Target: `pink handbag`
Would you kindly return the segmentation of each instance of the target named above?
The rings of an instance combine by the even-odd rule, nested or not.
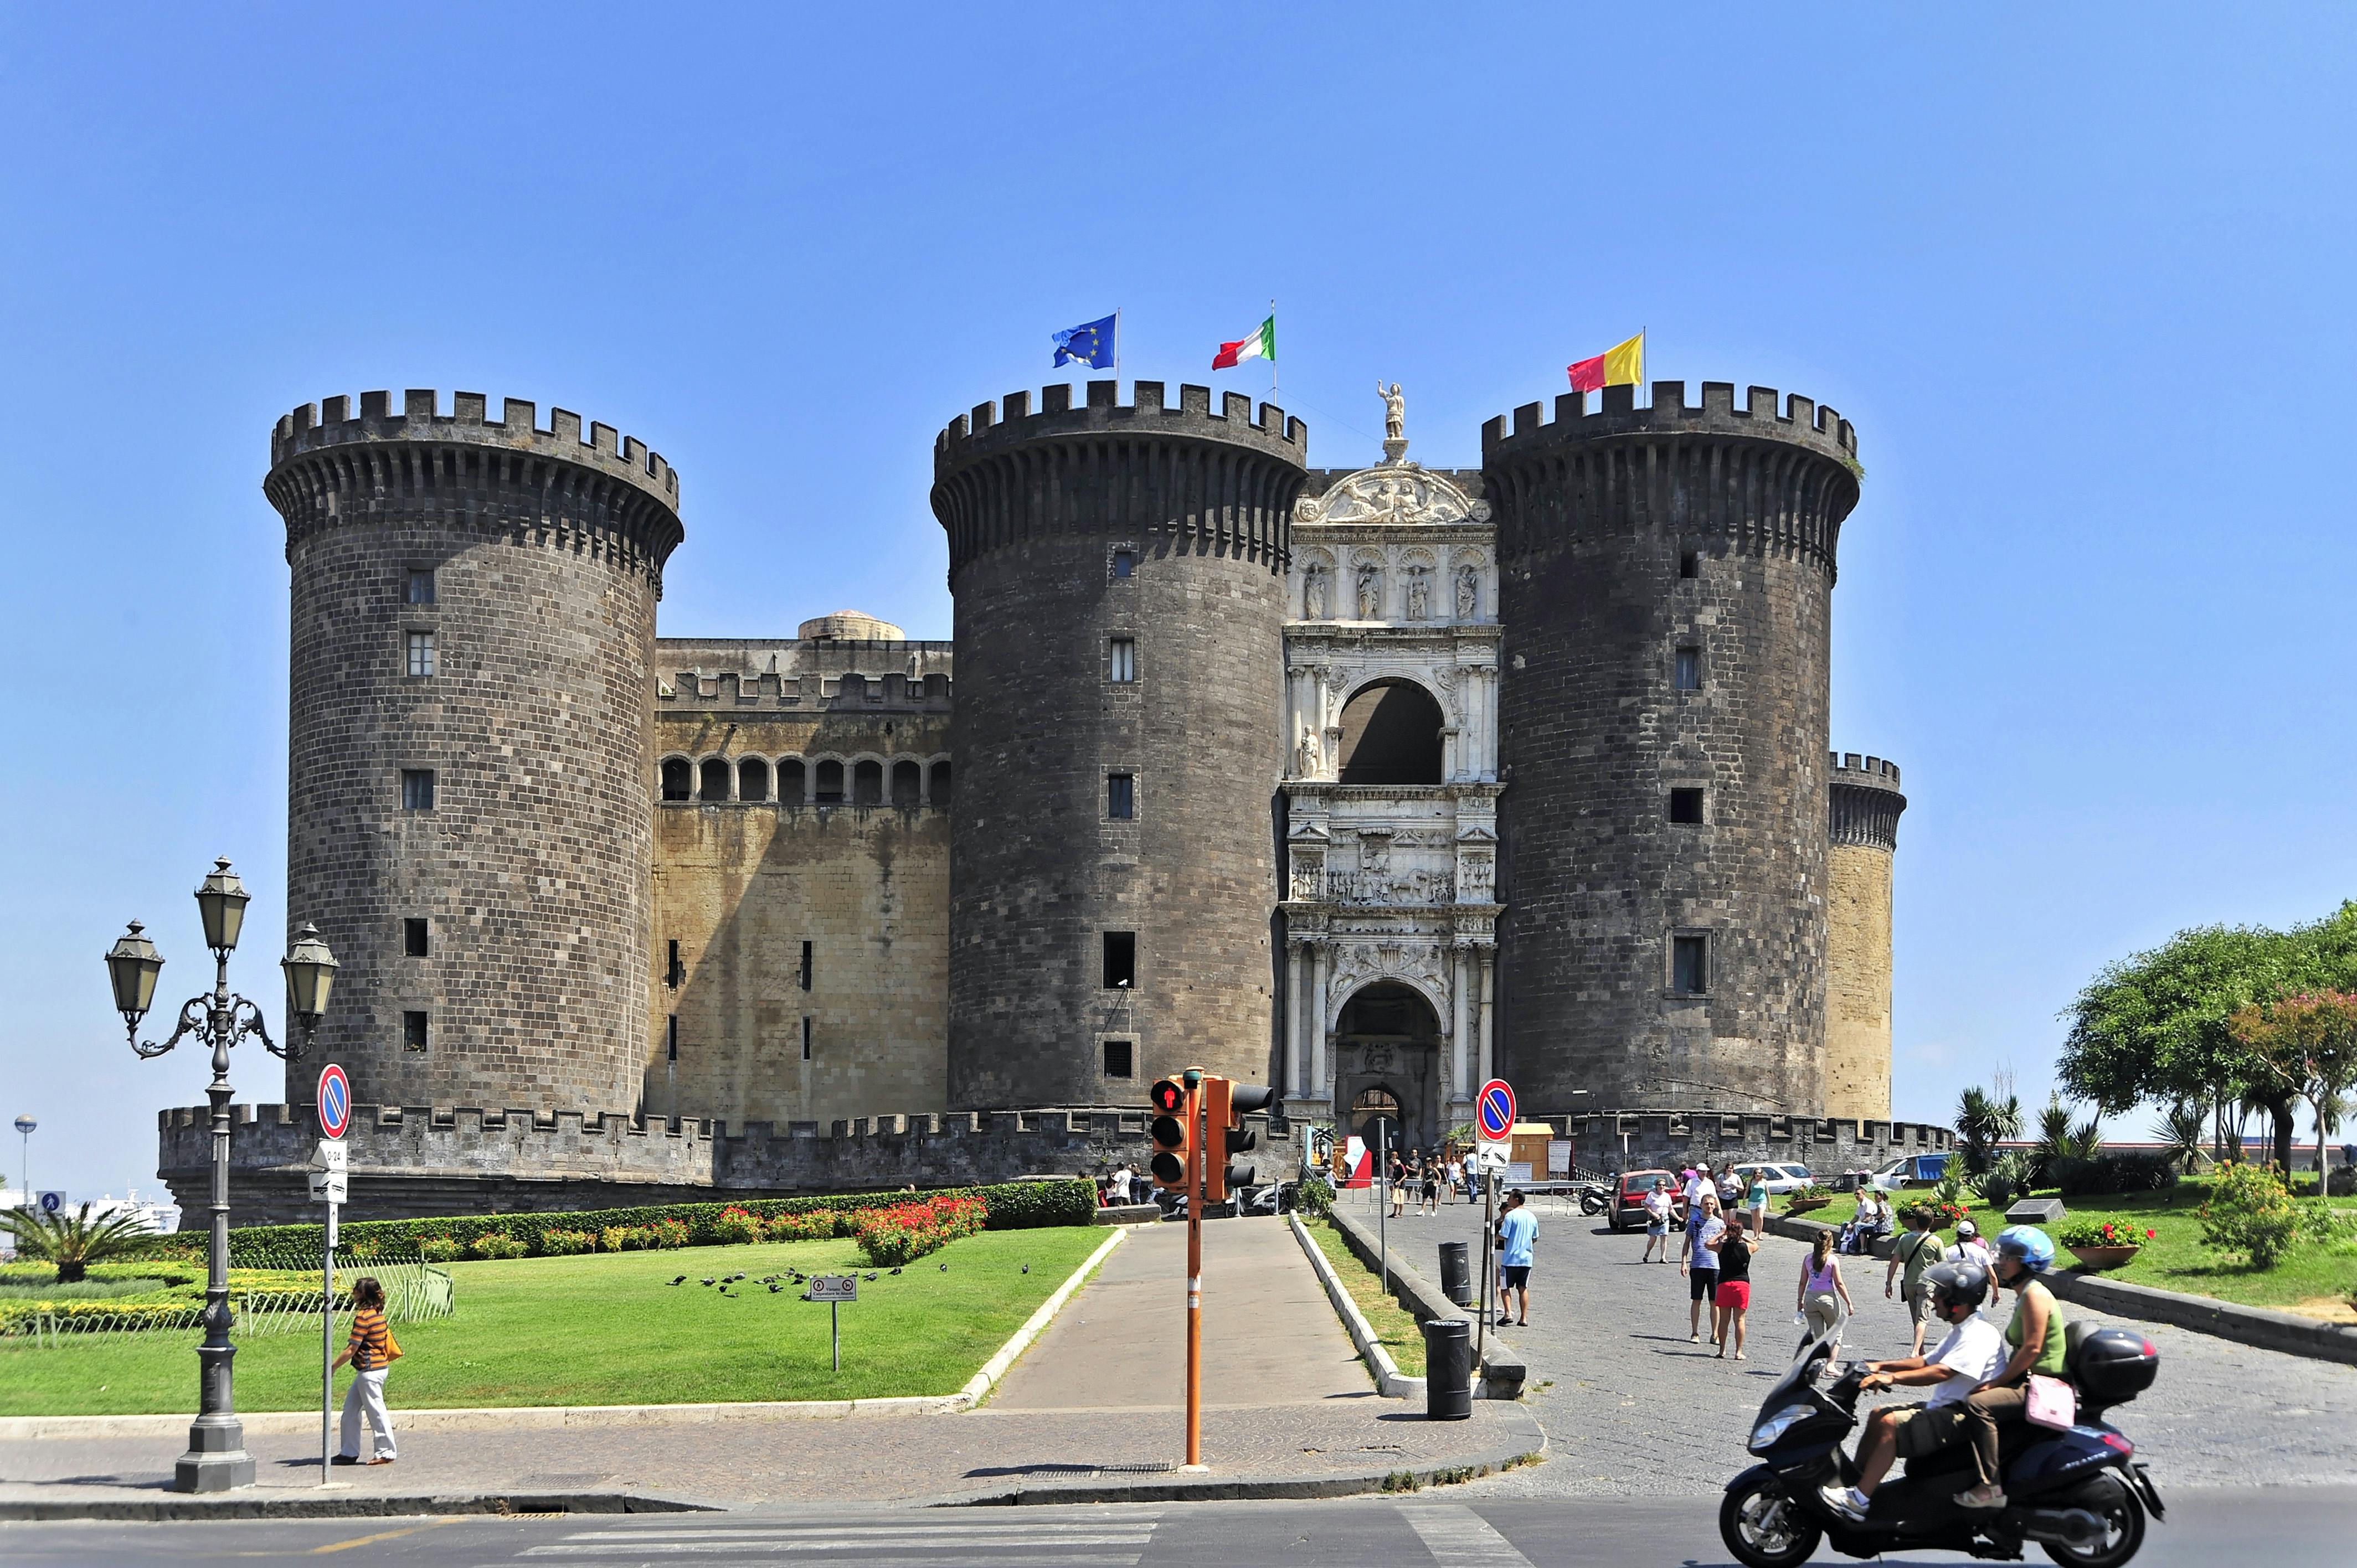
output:
[[[2076,1399],[2074,1387],[2064,1380],[2050,1376],[2033,1374],[2028,1380],[2024,1416],[2028,1422],[2056,1430],[2069,1430],[2076,1424]]]

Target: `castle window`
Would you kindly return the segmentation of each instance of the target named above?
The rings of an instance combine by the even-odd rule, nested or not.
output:
[[[1682,647],[1676,650],[1674,668],[1675,688],[1682,691],[1697,691],[1701,689],[1700,671],[1701,650],[1697,647]]]
[[[845,798],[843,764],[838,760],[828,759],[819,762],[816,772],[816,802],[823,804],[841,804]]]
[[[428,1015],[423,1011],[405,1011],[403,1015],[404,1047],[405,1051],[422,1053],[428,1050]]]
[[[1107,1039],[1103,1042],[1103,1072],[1105,1077],[1127,1079],[1134,1076],[1134,1041],[1127,1039]]]
[[[931,771],[931,785],[930,793],[931,803],[938,808],[945,808],[950,804],[952,795],[952,768],[950,761],[942,760],[932,764]]]
[[[404,956],[423,958],[429,955],[430,937],[428,921],[423,918],[407,918],[403,920]]]
[[[404,810],[410,811],[431,811],[435,805],[435,775],[432,769],[404,769],[401,771],[402,801]]]
[[[801,954],[799,971],[799,988],[806,993],[812,990],[813,975],[813,943],[810,940],[803,940],[801,945]]]
[[[404,603],[414,606],[430,606],[436,603],[436,572],[430,569],[410,569],[406,575]]]
[[[431,631],[413,630],[406,633],[406,674],[412,678],[432,677],[436,672],[436,652],[435,633]]]
[[[1132,820],[1135,816],[1135,776],[1126,772],[1107,775],[1106,815],[1109,820]]]
[[[880,805],[883,800],[884,776],[881,763],[874,760],[864,760],[856,764],[854,770],[854,803],[859,805]]]
[[[1670,789],[1670,822],[1680,824],[1701,824],[1704,821],[1704,790],[1700,788],[1679,787]]]
[[[1708,936],[1698,933],[1684,933],[1673,936],[1672,990],[1682,994],[1699,995],[1708,993]]]
[[[813,1018],[805,1015],[802,1019],[802,1059],[806,1062],[813,1060]]]
[[[705,802],[725,801],[730,798],[730,766],[725,759],[712,758],[701,764],[699,800]]]
[[[1695,579],[1699,577],[1699,553],[1689,550],[1681,553],[1679,575],[1682,579]]]
[[[1135,989],[1136,935],[1130,931],[1106,931],[1102,933],[1102,986],[1106,989]]]
[[[666,801],[685,801],[692,797],[693,772],[690,763],[684,758],[673,757],[663,760],[661,771],[661,798]]]
[[[683,979],[683,973],[679,940],[674,939],[667,940],[667,955],[665,983],[668,988],[677,989]]]
[[[1114,552],[1112,562],[1112,575],[1116,579],[1126,579],[1134,576],[1136,561],[1135,552],[1126,549],[1120,549]]]
[[[1438,703],[1422,686],[1407,681],[1383,681],[1362,689],[1351,697],[1342,711],[1338,779],[1344,785],[1437,785],[1442,782],[1444,714]]]
[[[1134,682],[1136,679],[1135,641],[1131,638],[1115,638],[1110,641],[1109,680],[1116,683]]]
[[[901,760],[893,765],[891,779],[891,798],[893,806],[905,809],[916,808],[921,803],[922,789],[922,770],[919,764],[910,760]]]
[[[765,760],[748,757],[738,765],[738,800],[748,801],[767,801],[770,797],[770,769]]]
[[[679,1035],[677,1014],[667,1015],[665,1038],[665,1061],[676,1062],[678,1058]]]
[[[781,760],[777,767],[779,799],[786,804],[798,805],[804,802],[806,796],[806,773],[804,762],[797,757]]]

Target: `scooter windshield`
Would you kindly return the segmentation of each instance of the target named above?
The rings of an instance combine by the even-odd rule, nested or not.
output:
[[[1788,1369],[1770,1391],[1760,1408],[1763,1414],[1784,1407],[1798,1399],[1819,1380],[1834,1351],[1835,1341],[1813,1332],[1802,1341]]]

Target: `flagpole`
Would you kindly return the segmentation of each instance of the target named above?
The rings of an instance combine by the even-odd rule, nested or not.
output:
[[[1115,381],[1118,381],[1120,371],[1120,351],[1122,338],[1122,307],[1117,306],[1115,314],[1115,355],[1114,368],[1115,371]]]
[[[1279,383],[1279,372],[1277,360],[1275,355],[1271,355],[1269,360],[1272,375],[1271,400],[1275,401]],[[1273,335],[1276,302],[1273,296],[1269,301],[1270,317],[1270,329]]]

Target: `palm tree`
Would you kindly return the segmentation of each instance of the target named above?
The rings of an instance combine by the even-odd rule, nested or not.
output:
[[[135,1210],[116,1208],[93,1220],[87,1200],[73,1213],[48,1213],[24,1207],[0,1215],[0,1229],[13,1235],[19,1256],[49,1261],[57,1265],[56,1283],[74,1283],[84,1279],[88,1264],[135,1255],[146,1250],[156,1239]]]
[[[2154,1140],[2169,1145],[2169,1158],[2187,1173],[2193,1172],[2203,1154],[2203,1146],[2208,1137],[2208,1119],[2201,1107],[2189,1101],[2178,1101],[2150,1130]]]
[[[2057,1093],[2050,1095],[2049,1103],[2040,1113],[2038,1141],[2034,1152],[2039,1167],[2038,1179],[2041,1185],[2052,1183],[2057,1177],[2061,1160],[2066,1157],[2072,1134],[2071,1112]]]
[[[1976,1176],[1986,1172],[1995,1161],[1996,1143],[2020,1135],[2021,1115],[2018,1099],[2009,1093],[1999,1099],[1996,1094],[1974,1085],[1962,1092],[1954,1125],[1963,1144],[1960,1153],[1965,1174]]]

